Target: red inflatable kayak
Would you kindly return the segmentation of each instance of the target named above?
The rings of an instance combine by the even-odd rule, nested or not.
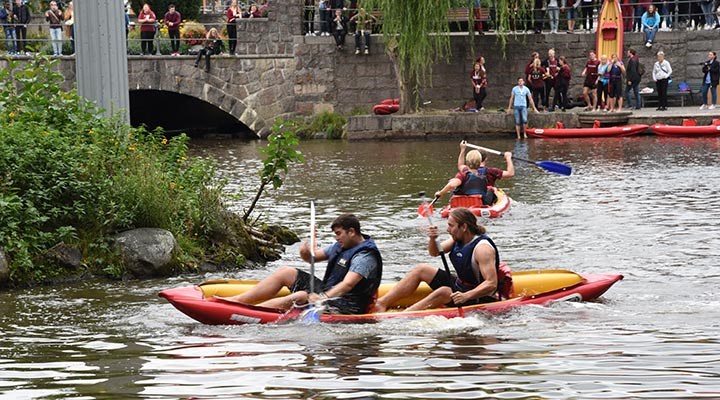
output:
[[[451,197],[450,204],[445,207],[441,210],[441,214],[442,218],[447,218],[452,209],[461,207],[465,207],[469,209],[477,216],[488,218],[497,218],[501,216],[510,209],[511,203],[511,199],[500,189],[492,187],[488,187],[489,190],[494,190],[497,198],[496,202],[489,206],[482,204],[482,195],[455,195]]]
[[[706,125],[696,126],[696,120],[686,119],[681,126],[677,126],[661,124],[653,124],[650,128],[655,134],[663,136],[687,137],[720,136],[720,120],[718,119],[713,120],[712,125]]]
[[[533,137],[542,138],[542,137],[561,138],[573,138],[596,137],[623,137],[642,133],[648,129],[648,125],[638,124],[630,125],[610,127],[586,128],[527,128],[527,134]]]
[[[513,293],[508,300],[463,307],[439,308],[420,311],[404,311],[404,308],[424,297],[432,290],[423,283],[413,295],[399,300],[389,312],[354,315],[326,314],[319,315],[320,322],[335,323],[362,323],[394,318],[418,318],[430,316],[441,316],[450,318],[482,313],[497,313],[507,311],[515,307],[532,304],[545,305],[560,301],[584,301],[598,298],[624,276],[615,274],[579,274],[564,270],[537,270],[531,271],[512,272]],[[243,304],[223,299],[247,291],[255,285],[258,281],[246,281],[228,280],[206,282],[199,285],[187,286],[161,291],[158,296],[165,298],[177,309],[192,318],[202,323],[215,325],[280,323],[296,320],[303,317],[301,308],[286,311]],[[379,290],[379,296],[385,293],[395,284],[382,284]],[[284,287],[277,295],[288,295],[288,290]]]

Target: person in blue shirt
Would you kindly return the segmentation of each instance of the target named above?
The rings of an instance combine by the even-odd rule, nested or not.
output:
[[[524,79],[520,76],[517,81],[518,84],[512,90],[508,105],[507,112],[509,115],[512,111],[514,115],[517,139],[521,139],[521,130],[524,138],[528,138],[526,132],[528,125],[528,117],[527,112],[528,100],[535,113],[539,113],[535,105],[530,91],[524,84]]]
[[[645,35],[646,47],[651,48],[655,38],[655,36],[659,28],[661,16],[656,10],[655,6],[651,4],[648,7],[646,12],[642,14],[641,21],[642,29]]]

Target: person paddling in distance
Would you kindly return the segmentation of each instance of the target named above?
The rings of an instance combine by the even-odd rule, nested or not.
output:
[[[494,190],[488,190],[488,186],[494,187],[497,179],[504,179],[514,177],[514,165],[512,159],[512,153],[508,152],[502,153],[507,163],[507,169],[503,170],[498,168],[486,167],[487,154],[481,152],[477,150],[472,150],[465,154],[467,143],[466,141],[460,141],[460,150],[457,161],[458,173],[452,178],[448,182],[441,190],[435,193],[435,197],[439,198],[453,190],[453,194],[462,195],[482,195],[482,200],[484,205],[493,205],[497,199]]]
[[[456,208],[449,213],[447,231],[451,237],[438,244],[438,227],[430,226],[428,230],[428,251],[431,256],[436,257],[444,253],[448,254],[457,275],[451,275],[443,269],[439,269],[430,264],[423,263],[416,266],[407,274],[386,294],[377,300],[374,307],[374,312],[383,312],[397,300],[413,293],[421,282],[426,282],[433,290],[429,295],[407,308],[408,311],[421,310],[438,307],[443,305],[454,306],[465,306],[496,301],[495,296],[498,284],[499,253],[491,238],[487,236],[485,228],[477,223],[477,217],[467,208]]]
[[[354,214],[342,214],[332,222],[331,227],[336,239],[335,243],[323,249],[316,248],[314,261],[329,261],[322,280],[302,270],[288,266],[282,267],[260,282],[247,292],[226,299],[231,301],[288,310],[295,306],[324,300],[331,312],[343,314],[365,314],[374,298],[381,281],[382,273],[382,257],[373,239],[361,233],[359,220]],[[300,247],[300,257],[307,262],[311,262],[311,252],[307,242],[303,242]],[[273,297],[283,286],[290,289],[291,295],[278,298]],[[320,293],[310,293],[310,280],[314,278],[314,287],[320,289]]]

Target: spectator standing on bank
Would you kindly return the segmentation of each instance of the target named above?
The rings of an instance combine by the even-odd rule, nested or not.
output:
[[[360,8],[357,14],[356,14],[350,19],[356,21],[355,42],[355,54],[357,55],[361,53],[362,40],[364,39],[364,54],[369,54],[370,38],[372,27],[375,17],[368,13],[364,8]]]
[[[535,51],[534,50],[531,54],[531,58],[527,64],[526,63],[525,71],[525,75],[528,75],[533,66],[536,59],[540,59],[539,53]]]
[[[62,56],[62,39],[63,13],[58,8],[56,1],[50,1],[50,9],[45,12],[45,18],[49,25],[49,29],[52,47],[54,56]]]
[[[655,37],[659,28],[661,16],[659,14],[656,10],[654,5],[650,4],[647,9],[647,11],[643,14],[641,18],[642,28],[645,35],[646,47],[648,48],[652,47]]]
[[[248,11],[244,16],[246,18],[261,18],[262,14],[259,9],[257,5],[253,3],[254,4],[251,4]]]
[[[597,107],[597,95],[596,91],[597,85],[598,69],[599,61],[595,52],[593,51],[589,51],[585,67],[581,74],[584,78],[583,89],[583,98],[587,105],[584,111],[593,110]]]
[[[17,51],[16,46],[15,34],[15,30],[13,25],[14,17],[11,5],[9,0],[5,0],[3,4],[3,8],[0,9],[0,24],[2,24],[5,36],[5,42],[7,54],[11,56],[16,55]]]
[[[544,78],[546,74],[539,58],[535,58],[532,65],[527,73],[527,79],[528,85],[531,91],[532,97],[535,104],[540,105],[545,104],[545,83]]]
[[[197,67],[202,57],[205,56],[205,71],[208,72],[210,71],[210,59],[212,55],[222,54],[223,48],[223,43],[218,32],[216,28],[211,28],[207,33],[203,49],[201,49],[193,66]]]
[[[559,20],[560,11],[559,2],[564,0],[547,0],[547,4],[546,9],[549,21],[550,33],[558,34]]]
[[[566,14],[568,28],[567,33],[571,34],[574,33],[575,25],[575,21],[577,17],[578,12],[578,8],[581,0],[559,0],[563,2],[563,4],[561,7],[561,12]]]
[[[593,29],[594,9],[596,4],[596,0],[581,0],[580,8],[581,20],[583,27],[587,32],[591,32]]]
[[[633,32],[634,16],[634,5],[636,0],[622,0],[621,7],[621,12],[623,24],[623,32]]]
[[[138,15],[138,22],[141,26],[141,55],[152,55],[154,52],[153,47],[153,43],[156,27],[156,16],[151,9],[149,3],[144,3],[142,9]]]
[[[717,103],[717,88],[720,78],[720,64],[717,60],[716,52],[712,51],[707,54],[707,61],[703,63],[702,69],[703,73],[702,95],[703,103],[700,108],[701,111],[706,108],[711,110],[714,109]],[[708,91],[711,91],[712,104],[708,104]]]
[[[715,0],[700,0],[700,6],[702,10],[704,17],[704,29],[708,30],[713,29],[717,26],[717,20],[715,14]]]
[[[568,106],[568,101],[567,94],[571,77],[571,70],[570,66],[567,62],[565,56],[560,56],[558,60],[558,73],[556,79],[556,96],[555,98],[561,111],[565,112]]]
[[[71,51],[71,55],[74,55],[75,51],[74,42],[74,6],[72,0],[67,5],[64,16],[67,34],[70,39]],[[126,13],[127,22],[129,23],[129,18]],[[126,30],[127,33],[127,27]]]
[[[331,14],[329,0],[320,0],[319,4],[320,34],[322,36],[329,36],[330,32]]]
[[[304,0],[304,9],[303,16],[305,31],[305,36],[309,36],[314,34],[314,29],[315,7],[314,0]]]
[[[335,9],[335,16],[332,23],[332,32],[338,51],[344,50],[345,38],[348,31],[348,23],[347,19],[343,14],[343,9]]]
[[[607,105],[609,100],[608,96],[609,80],[609,73],[608,69],[610,65],[608,59],[606,55],[602,55],[600,58],[600,64],[598,65],[598,69],[597,90],[596,88],[597,96],[597,108],[592,111],[600,111],[601,109],[607,111]]]
[[[15,24],[15,32],[17,51],[18,54],[30,54],[25,52],[25,46],[27,39],[27,26],[29,23],[31,18],[31,14],[27,4],[22,4],[20,0],[15,0],[15,7],[13,11],[13,17]]]
[[[521,139],[521,130],[524,138],[527,138],[528,116],[527,108],[528,102],[532,105],[534,112],[538,114],[538,111],[528,88],[524,84],[524,79],[520,76],[517,81],[518,84],[512,90],[507,111],[508,114],[513,112],[516,129],[517,139]]]
[[[626,69],[626,76],[627,78],[626,83],[625,96],[627,99],[627,106],[632,109],[633,103],[630,96],[631,91],[633,92],[635,103],[635,109],[641,109],[640,102],[639,86],[641,79],[641,70],[639,60],[634,49],[630,48],[627,53],[628,59]]]
[[[555,56],[555,50],[552,48],[548,50],[548,57],[541,63],[544,69],[546,74],[544,78],[545,84],[545,95],[544,99],[545,103],[542,105],[549,111],[554,111],[554,107],[557,100],[557,93],[555,87],[555,82],[558,71],[558,62]],[[553,100],[550,104],[550,95],[551,91],[555,91]],[[552,107],[550,107],[551,103]]]
[[[236,0],[232,0],[226,12],[227,29],[228,39],[228,50],[230,55],[235,55],[236,48],[237,42],[237,24],[238,20],[242,18],[242,11],[239,7]]]
[[[670,63],[665,59],[665,55],[663,51],[659,51],[657,54],[657,60],[653,67],[653,79],[656,83],[656,87],[658,92],[659,107],[655,110],[662,111],[667,111],[667,93],[669,81],[672,73],[672,69]]]
[[[622,111],[623,97],[622,83],[623,75],[626,71],[623,63],[616,54],[612,54],[610,64],[606,70],[606,74],[609,78],[609,86],[608,91],[609,95],[608,108],[610,112]]]
[[[471,72],[471,83],[473,87],[473,97],[475,101],[475,108],[477,112],[484,110],[483,103],[484,100],[487,95],[486,91],[487,83],[487,79],[486,70],[484,65],[485,61],[482,56],[477,59],[473,65],[473,69]]]
[[[168,31],[168,35],[170,39],[171,43],[171,56],[179,56],[180,38],[180,26],[182,19],[181,15],[176,9],[174,4],[170,4],[168,8],[168,12],[166,12],[163,19],[164,23],[167,27]]]
[[[544,16],[545,4],[546,0],[534,0],[533,9],[533,32],[536,34],[541,34],[543,29],[544,21]]]

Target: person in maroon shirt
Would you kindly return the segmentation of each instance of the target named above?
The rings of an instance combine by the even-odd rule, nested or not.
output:
[[[237,42],[237,21],[242,18],[242,11],[238,5],[236,0],[232,0],[231,3],[226,12],[228,41],[228,50],[230,55],[235,55],[235,53]]]
[[[532,94],[533,100],[537,105],[545,104],[545,83],[544,78],[546,74],[545,69],[541,66],[541,62],[539,58],[535,59],[533,64],[527,75],[527,82]]]
[[[496,180],[506,178],[510,178],[514,176],[514,166],[512,160],[512,153],[508,152],[503,153],[507,164],[507,170],[485,166],[487,155],[476,150],[472,150],[465,155],[467,143],[463,140],[460,144],[460,152],[458,156],[457,163],[458,173],[439,191],[435,193],[435,197],[441,197],[452,190],[456,190],[462,193],[463,188],[463,184],[467,183],[471,178],[482,177],[486,180],[485,192],[482,194],[483,204],[490,205],[494,203],[496,199],[494,191],[486,189],[490,186],[495,187]]]
[[[597,100],[596,85],[598,74],[598,69],[599,61],[595,52],[590,50],[588,54],[588,59],[584,68],[581,74],[584,78],[583,89],[583,98],[587,105],[584,111],[590,111],[595,109],[597,105]]]
[[[556,105],[558,100],[557,92],[555,88],[555,83],[556,76],[559,70],[558,65],[558,61],[555,56],[555,50],[552,48],[548,50],[548,57],[542,63],[543,68],[546,70],[545,81],[545,103],[542,105],[549,111],[554,111]],[[555,90],[552,107],[549,107],[550,101],[550,92]]]
[[[556,97],[555,99],[562,111],[566,111],[568,104],[567,94],[571,77],[571,70],[569,65],[566,60],[565,56],[560,56],[558,60],[558,72],[556,76]]]
[[[154,51],[153,48],[153,41],[156,29],[156,16],[151,9],[149,3],[144,3],[142,9],[138,15],[138,22],[141,26],[141,55],[152,55]]]
[[[474,64],[470,76],[473,87],[473,95],[476,105],[475,110],[477,112],[484,110],[483,103],[484,100],[487,95],[486,91],[487,81],[486,71],[484,65],[485,62],[484,57],[479,57]]]
[[[170,4],[168,8],[168,12],[165,13],[163,20],[168,29],[168,35],[170,39],[172,51],[171,56],[179,56],[180,39],[180,32],[181,14],[176,11],[174,4]]]

